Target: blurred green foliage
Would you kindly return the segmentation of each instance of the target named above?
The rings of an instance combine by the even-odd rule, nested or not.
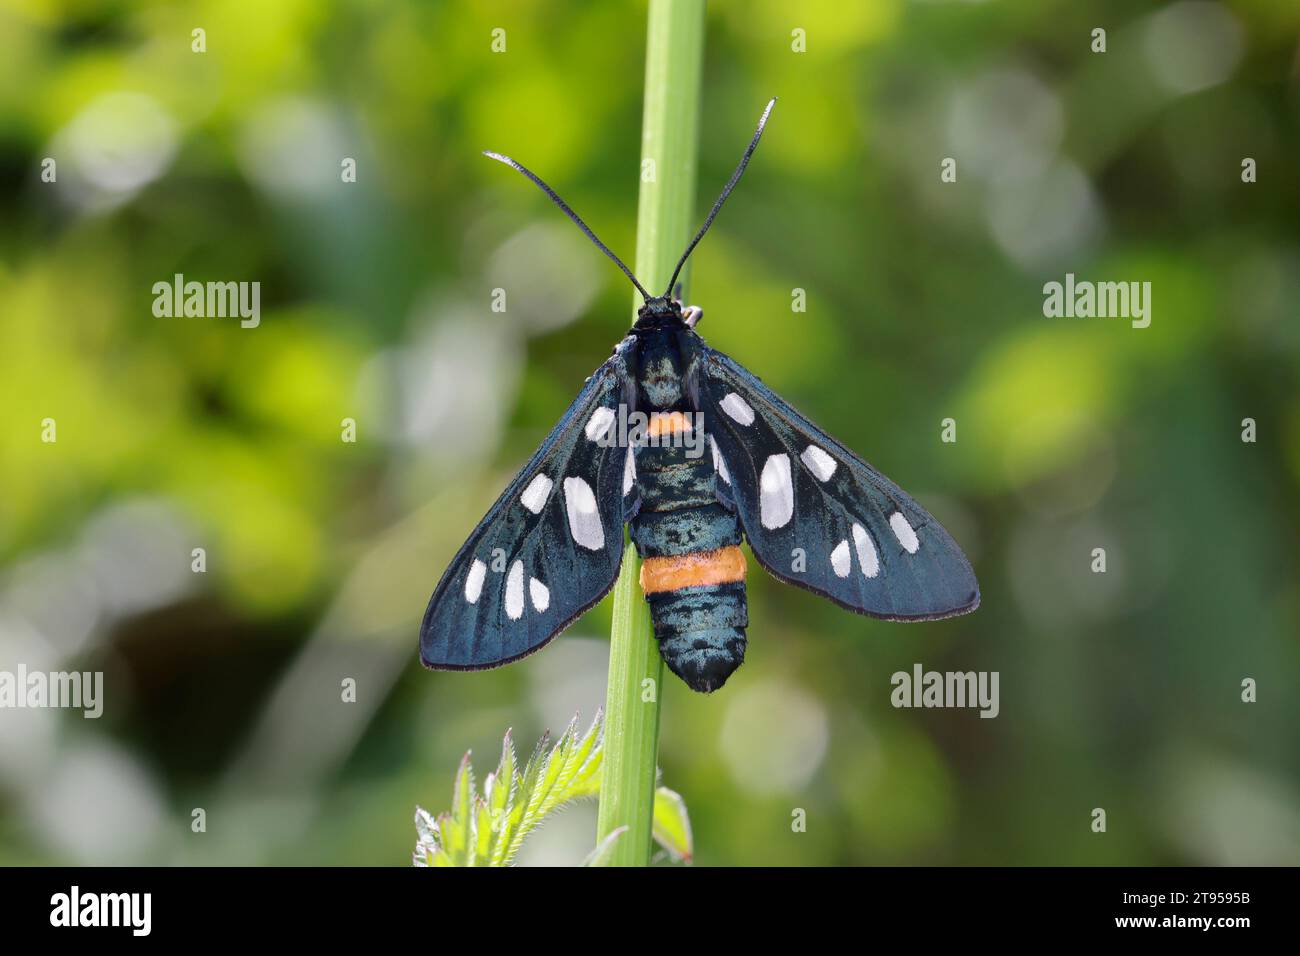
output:
[[[625,281],[532,187],[478,156],[496,148],[538,170],[626,258],[634,243],[645,9],[641,4],[415,2],[4,2],[0,21],[0,666],[105,671],[105,713],[0,710],[0,862],[408,863],[412,808],[471,745],[492,754],[504,725],[529,739],[602,702],[609,614],[603,604],[541,654],[503,670],[471,674],[423,673],[414,653],[423,605],[453,552],[628,324]],[[1300,567],[1300,392],[1297,6],[1290,0],[1174,4],[1024,0],[783,4],[716,2],[708,13],[699,213],[728,176],[767,97],[782,99],[747,178],[694,258],[691,299],[706,308],[701,332],[926,503],[966,547],[983,584],[983,607],[967,619],[906,626],[859,618],[753,571],[749,661],[716,696],[665,687],[660,766],[690,806],[697,858],[703,864],[1300,863]],[[930,669],[1000,671],[1001,714],[891,709],[889,675],[918,661]],[[1042,285],[1069,272],[1085,279],[1152,282],[1152,324],[1042,316]],[[262,322],[153,316],[151,286],[180,272],[188,279],[261,282]],[[578,863],[593,844],[594,810],[573,810],[538,835],[520,861]],[[1092,808],[1108,810],[1108,833],[1090,831]],[[1090,573],[1093,548],[1107,548],[1107,573]],[[943,158],[957,159],[957,182],[940,181]],[[1241,703],[1244,678],[1258,681],[1258,702]],[[1242,158],[1257,161],[1258,182],[1242,183]],[[957,420],[957,443],[939,441],[946,417]],[[490,311],[492,289],[506,289],[508,310]],[[1257,422],[1258,442],[1241,442],[1242,419]],[[1107,52],[1090,50],[1095,27],[1107,29]],[[807,312],[791,312],[792,289],[806,290]],[[342,159],[356,159],[357,182],[342,182]]]

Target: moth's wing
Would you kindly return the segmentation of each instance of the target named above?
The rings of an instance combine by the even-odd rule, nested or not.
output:
[[[617,575],[623,549],[626,449],[601,436],[606,425],[616,426],[616,413],[626,379],[626,370],[618,354],[596,371],[545,441],[485,516],[453,560],[433,593],[421,626],[419,651],[425,667],[450,670],[484,669],[512,662],[541,648],[610,590]]]
[[[940,524],[902,490],[853,453],[817,428],[742,366],[717,350],[704,348],[698,378],[699,402],[714,449],[720,499],[736,509],[752,549],[761,564],[777,578],[818,593],[854,611],[889,620],[933,620],[966,613],[979,606],[978,584],[966,556]],[[800,571],[796,549],[803,549],[804,570]]]

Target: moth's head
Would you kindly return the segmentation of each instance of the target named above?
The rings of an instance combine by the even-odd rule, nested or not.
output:
[[[636,327],[643,329],[661,328],[682,323],[682,313],[680,303],[673,298],[667,296],[647,297],[643,305],[638,309]]]
[[[680,302],[674,298],[666,296],[648,297],[638,311],[638,315],[643,316],[647,315],[661,317],[667,317],[673,315],[681,316]]]

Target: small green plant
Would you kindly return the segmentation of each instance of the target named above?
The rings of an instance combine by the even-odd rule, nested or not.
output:
[[[417,842],[412,860],[416,866],[509,866],[526,837],[552,814],[577,800],[600,794],[603,761],[602,716],[598,713],[589,730],[580,735],[577,715],[549,751],[550,732],[541,738],[523,770],[519,771],[510,730],[505,734],[500,761],[495,771],[487,776],[481,792],[476,789],[469,751],[462,760],[455,775],[451,810],[434,817],[418,806],[415,815]],[[689,862],[694,851],[687,809],[680,795],[665,787],[656,787],[653,814],[653,837],[672,859]],[[628,829],[622,826],[601,839],[583,865],[604,865],[610,862],[615,848]]]

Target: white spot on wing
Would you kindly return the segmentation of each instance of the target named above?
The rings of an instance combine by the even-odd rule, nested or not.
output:
[[[801,460],[819,481],[824,483],[831,478],[837,467],[837,462],[826,452],[820,447],[810,444],[801,455]]]
[[[568,522],[571,535],[578,544],[590,550],[600,550],[604,545],[604,532],[593,491],[586,481],[579,477],[564,478],[564,492]]]
[[[615,417],[614,411],[607,407],[600,407],[595,410],[585,427],[585,434],[588,439],[596,442],[600,441],[605,437],[614,421]]]
[[[906,518],[901,512],[894,512],[889,519],[890,526],[902,547],[910,554],[915,554],[920,546],[916,533]]]
[[[725,483],[730,484],[730,479],[726,464],[712,436],[709,436],[715,470]]]
[[[522,616],[524,607],[523,582],[523,570],[522,561],[516,560],[511,566],[507,576],[504,606],[507,616],[512,620],[517,620]]]
[[[747,402],[735,392],[729,392],[720,403],[721,407],[726,414],[740,424],[746,426],[752,424],[754,417],[754,412]]]
[[[849,575],[851,568],[851,558],[848,540],[842,540],[831,553],[830,558],[834,572],[839,578],[844,578]]]
[[[789,455],[782,453],[772,455],[767,458],[760,479],[760,515],[762,526],[770,530],[782,527],[790,521],[793,513],[793,488]]]
[[[634,454],[634,447],[629,443],[627,450],[623,480],[623,495],[627,495],[635,484],[636,472]]]
[[[536,611],[540,613],[546,611],[549,606],[549,589],[540,581],[536,578],[530,577],[529,586],[529,592],[532,604]]]
[[[534,514],[540,513],[553,486],[552,480],[544,474],[539,473],[529,484],[520,496],[520,500],[524,507]]]
[[[475,604],[480,596],[487,569],[485,563],[475,558],[467,575],[464,592],[466,601],[470,604]]]
[[[879,572],[879,563],[876,549],[869,533],[860,525],[855,523],[852,527],[852,534],[859,564],[865,577],[870,578],[876,577]]]

